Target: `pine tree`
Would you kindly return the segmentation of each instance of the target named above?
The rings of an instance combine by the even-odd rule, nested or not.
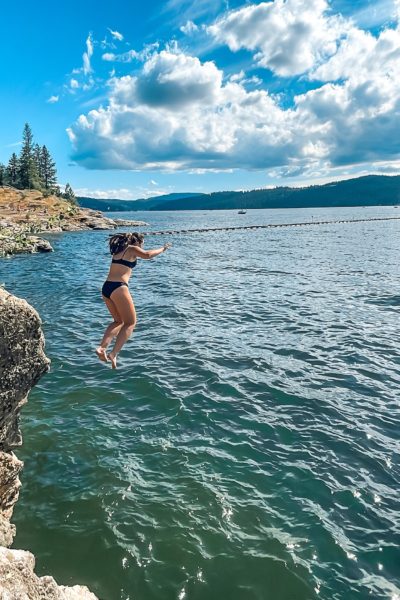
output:
[[[34,144],[32,130],[27,122],[24,127],[21,152],[18,158],[14,152],[11,157],[7,166],[1,165],[2,169],[0,172],[0,185],[5,184],[11,185],[15,187],[41,190],[45,195],[54,194],[61,195],[60,189],[57,183],[56,166],[46,146],[41,147],[35,142]],[[75,198],[71,187],[70,198],[73,203]]]
[[[6,180],[7,184],[18,188],[19,179],[18,181],[19,175],[19,163],[17,155],[13,153],[10,158],[6,170]]]
[[[39,181],[41,185],[42,186],[43,186],[43,182],[42,155],[42,151],[39,144],[35,143],[33,150],[33,157]]]
[[[75,193],[74,193],[72,188],[68,182],[65,187],[64,193],[62,194],[63,198],[72,203],[72,204],[76,204],[77,203]]]
[[[52,191],[56,191],[57,187],[56,165],[51,156],[46,146],[44,145],[41,150],[40,157],[40,167],[41,179],[43,183],[44,189]]]
[[[40,184],[34,158],[34,152],[33,137],[32,130],[27,122],[24,127],[22,147],[19,159],[18,184],[23,189],[28,188],[30,189],[40,187]]]

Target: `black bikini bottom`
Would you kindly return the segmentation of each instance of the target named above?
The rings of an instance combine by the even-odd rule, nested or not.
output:
[[[127,286],[128,288],[128,284],[123,282],[111,281],[107,281],[103,284],[102,291],[102,295],[109,299],[114,291],[118,288],[122,286]]]

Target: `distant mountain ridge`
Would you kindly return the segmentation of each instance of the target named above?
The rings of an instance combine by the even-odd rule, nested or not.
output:
[[[99,199],[87,197],[77,197],[78,202],[81,207],[104,211],[127,211],[150,210],[154,207],[167,202],[182,198],[189,198],[193,196],[199,197],[199,193],[194,193],[187,192],[183,193],[174,193],[151,197],[146,199],[131,200],[111,199]]]
[[[87,198],[76,198],[81,206],[105,211],[110,210],[148,210],[152,211],[169,210],[199,210],[222,209],[239,209],[244,207],[248,209],[273,208],[294,208],[364,206],[383,205],[395,205],[400,204],[400,176],[369,175],[367,176],[301,188],[281,187],[270,189],[259,189],[243,192],[227,191],[208,194],[173,194],[138,200],[127,201],[121,200],[99,200]]]

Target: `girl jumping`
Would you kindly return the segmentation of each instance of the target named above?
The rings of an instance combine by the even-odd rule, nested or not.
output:
[[[136,324],[136,312],[132,297],[129,291],[128,284],[133,269],[137,264],[137,259],[151,259],[166,251],[172,244],[166,243],[163,247],[150,250],[143,250],[144,235],[137,233],[122,233],[111,236],[109,243],[112,259],[107,279],[102,288],[102,297],[114,321],[106,329],[100,345],[95,351],[100,360],[106,362],[110,361],[113,369],[117,368],[117,355],[132,333]],[[116,338],[115,344],[111,352],[107,355],[107,347],[115,336]]]

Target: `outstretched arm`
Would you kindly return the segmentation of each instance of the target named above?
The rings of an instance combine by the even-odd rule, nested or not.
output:
[[[140,258],[149,260],[159,255],[164,252],[173,245],[169,243],[165,243],[163,247],[157,248],[158,249],[145,250],[139,246],[131,246],[132,250],[134,250],[135,255]]]

